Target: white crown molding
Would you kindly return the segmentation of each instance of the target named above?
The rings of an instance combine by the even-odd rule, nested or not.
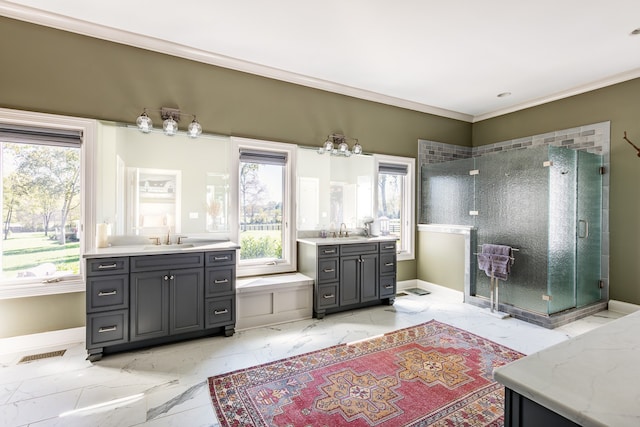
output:
[[[101,39],[200,62],[300,85],[370,101],[454,119],[469,122],[473,119],[471,115],[427,105],[349,86],[286,71],[201,50],[155,38],[132,33],[23,6],[0,0],[0,14],[7,17]]]
[[[640,77],[640,68],[638,68],[627,72],[608,77],[604,79],[584,85],[578,86],[571,89],[522,103],[503,109],[474,116],[472,122],[473,123],[503,115],[528,108],[544,104],[599,89],[619,83]]]

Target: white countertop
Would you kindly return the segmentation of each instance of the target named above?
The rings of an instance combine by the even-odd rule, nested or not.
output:
[[[348,244],[366,243],[373,242],[397,241],[399,239],[395,236],[377,236],[373,237],[355,236],[348,237],[335,237],[321,238],[317,237],[313,238],[298,238],[297,242],[315,245],[325,245]]]
[[[237,243],[228,241],[210,243],[204,242],[192,244],[191,243],[167,245],[120,245],[103,248],[95,248],[83,254],[83,258],[98,258],[107,257],[128,256],[151,255],[196,252],[203,252],[239,249],[240,247]]]
[[[495,380],[525,397],[585,427],[596,426],[608,427],[629,426],[640,426],[640,311],[611,322],[586,333],[498,368],[494,372]]]

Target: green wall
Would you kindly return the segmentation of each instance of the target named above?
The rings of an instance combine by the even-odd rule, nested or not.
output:
[[[454,234],[426,231],[418,231],[417,247],[420,261],[417,267],[417,279],[436,284],[453,289],[464,293],[465,254],[465,237],[461,234]]]
[[[339,132],[359,139],[366,152],[417,157],[418,139],[427,139],[468,146],[471,141],[471,123],[464,122],[367,101],[252,75],[6,18],[0,16],[0,55],[2,62],[0,85],[0,107],[23,110],[133,123],[143,108],[158,109],[162,106],[180,108],[183,112],[196,114],[206,132],[271,140],[314,146],[320,145],[329,133]],[[67,327],[83,326],[84,299],[69,293],[65,296],[29,298],[19,300],[0,300],[0,312],[12,312],[11,326],[0,332],[0,338]],[[399,262],[398,280],[416,279],[416,261]],[[52,308],[45,313],[41,309],[43,301],[49,301]],[[161,123],[158,113],[150,113],[155,123]],[[52,324],[52,316],[61,320]]]

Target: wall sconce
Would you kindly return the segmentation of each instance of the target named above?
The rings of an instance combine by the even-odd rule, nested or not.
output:
[[[193,118],[187,129],[187,135],[192,138],[198,137],[202,132],[202,127],[196,119],[195,115],[180,112],[180,110],[172,108],[162,107],[159,111],[160,115],[163,120],[163,131],[165,135],[172,136],[178,132],[178,123],[180,120],[180,116],[185,115],[192,116]],[[142,114],[136,119],[136,124],[139,130],[144,133],[149,133],[153,128],[153,123],[147,113],[147,109],[145,108]]]
[[[336,155],[348,157],[352,155],[357,155],[362,154],[362,148],[357,139],[347,137],[341,134],[329,134],[322,147],[318,149],[318,154],[323,154],[328,153],[332,155]],[[347,140],[356,141],[350,150]]]

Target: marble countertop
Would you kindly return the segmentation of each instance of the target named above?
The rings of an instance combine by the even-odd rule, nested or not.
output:
[[[98,258],[105,257],[128,256],[150,255],[192,252],[201,252],[218,251],[236,249],[241,248],[237,243],[229,241],[215,242],[208,242],[203,242],[166,245],[119,245],[102,248],[95,248],[83,254],[83,258]]]
[[[298,237],[297,242],[315,245],[325,245],[348,244],[353,244],[360,243],[394,241],[399,239],[395,236],[384,236],[366,237],[358,235],[359,236],[341,237],[335,237],[321,238],[317,237],[299,238]]]
[[[640,426],[640,389],[638,383],[640,373],[640,312],[635,312],[571,339],[498,368],[494,372],[495,380],[516,392],[582,426]]]

